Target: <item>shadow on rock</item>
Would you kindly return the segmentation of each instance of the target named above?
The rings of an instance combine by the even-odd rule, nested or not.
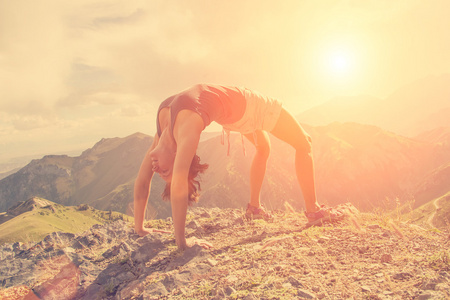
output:
[[[156,257],[160,252],[166,248],[165,244],[159,239],[152,235],[148,235],[139,241],[140,246],[128,256],[122,257],[118,257],[114,262],[110,264],[103,270],[86,290],[84,294],[80,299],[91,299],[96,298],[102,295],[107,297],[115,295],[119,290],[138,279],[144,272],[146,263]]]

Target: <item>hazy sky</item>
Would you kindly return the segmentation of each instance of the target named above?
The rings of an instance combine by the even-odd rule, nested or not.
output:
[[[0,163],[12,157],[28,154],[48,154],[75,149],[86,149],[103,137],[125,136],[138,131],[153,135],[155,130],[155,112],[160,102],[178,91],[198,82],[221,83],[248,87],[282,100],[287,108],[294,114],[339,95],[367,94],[384,98],[401,86],[423,77],[450,72],[450,2],[446,0],[350,0],[346,1],[294,0],[290,1],[236,0],[219,1],[131,0],[124,1],[102,0],[53,1],[29,0],[0,0]]]

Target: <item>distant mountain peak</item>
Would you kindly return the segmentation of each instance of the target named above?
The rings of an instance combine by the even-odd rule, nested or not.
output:
[[[86,150],[80,155],[82,156],[95,155],[99,155],[105,152],[107,152],[117,147],[134,139],[142,140],[147,138],[148,139],[151,137],[149,136],[139,132],[130,135],[123,138],[118,137],[108,138],[103,138],[94,145],[93,147]]]

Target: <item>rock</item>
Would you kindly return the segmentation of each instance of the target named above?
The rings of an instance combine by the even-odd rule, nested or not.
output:
[[[73,298],[76,294],[80,276],[80,273],[77,267],[73,263],[69,263],[60,269],[61,270],[56,276],[51,279],[46,281],[33,289],[34,293],[41,299],[57,300],[60,299],[69,299]]]
[[[359,245],[357,248],[359,253],[362,254],[363,254],[369,251],[369,246],[363,246],[359,247]]]
[[[312,293],[306,290],[302,289],[298,289],[297,292],[297,296],[303,299],[313,299],[317,297]]]
[[[81,300],[85,300],[96,299],[103,291],[103,286],[98,284],[92,284],[88,286],[84,293],[80,298]]]
[[[291,289],[292,288],[292,284],[288,282],[287,283],[283,283],[281,286],[281,288],[287,289]]]
[[[239,217],[238,217],[234,219],[233,224],[234,225],[240,226],[245,224],[243,223],[245,223],[243,218],[241,217],[243,216]]]
[[[186,270],[186,271],[181,272],[178,274],[172,274],[165,278],[162,282],[166,290],[171,291],[178,288],[189,285],[192,279],[192,274],[191,272]]]
[[[363,285],[362,287],[361,285],[361,289],[363,293],[371,293],[371,288],[368,286]]]
[[[411,273],[407,272],[399,272],[401,273],[397,273],[392,276],[393,279],[398,280],[407,280],[412,277],[414,276]]]
[[[138,263],[144,263],[150,260],[158,254],[164,247],[164,245],[161,240],[158,239],[154,236],[150,234],[142,238],[142,240],[143,244],[137,250],[132,253],[131,258],[134,261]]]
[[[329,238],[325,236],[320,236],[318,240],[318,243],[326,243],[330,241],[330,238]]]
[[[172,269],[180,267],[190,263],[194,264],[200,261],[204,261],[210,256],[208,252],[200,246],[199,245],[195,245],[192,247],[188,248],[177,256],[176,257],[169,265],[169,269]]]
[[[237,281],[238,279],[238,277],[234,275],[231,275],[225,278],[227,282],[228,282],[232,283]]]
[[[157,299],[160,297],[166,296],[169,293],[165,287],[161,282],[155,282],[157,283],[152,283],[145,288],[144,295],[144,299],[148,299],[147,297],[148,295],[150,299]],[[157,298],[152,298],[155,297]]]
[[[208,257],[207,262],[208,264],[214,267],[215,266],[216,266],[218,262],[217,261],[217,260],[209,258]]]
[[[380,259],[381,263],[388,263],[392,262],[393,259],[391,254],[383,254]]]
[[[120,247],[121,246],[117,245],[112,248],[108,249],[107,251],[102,254],[103,257],[108,259],[109,258],[114,257],[112,256],[116,256],[119,254],[120,250]]]
[[[208,264],[203,263],[199,263],[190,267],[189,269],[192,274],[201,275],[208,273],[211,269],[211,266]]]
[[[382,237],[389,238],[393,236],[392,232],[391,232],[387,230],[385,230],[382,235]]]
[[[95,283],[102,285],[108,285],[112,283],[110,282],[123,282],[130,281],[135,279],[135,275],[131,272],[130,271],[130,267],[126,264],[109,264],[108,267],[99,274],[95,281]]]
[[[436,286],[439,282],[439,280],[435,279],[427,279],[427,280],[423,282],[420,286],[421,289],[424,290],[436,290]]]
[[[297,279],[292,276],[289,276],[287,280],[293,287],[297,288],[301,288],[305,287],[301,284],[301,282],[297,280]]]
[[[53,232],[45,237],[43,240],[45,242],[58,245],[60,247],[65,247],[65,246],[70,244],[71,241],[75,238],[75,234],[71,233],[57,232]]]
[[[416,297],[414,298],[418,300],[423,300],[432,299],[433,296],[431,292],[424,292],[422,293]]]
[[[116,256],[124,256],[132,251],[131,247],[125,242],[123,242],[119,245],[116,245],[106,251],[102,254],[103,257],[107,259]]]
[[[211,214],[206,211],[205,211],[199,215],[201,216],[199,217],[206,218],[211,218],[212,217]]]
[[[224,290],[222,288],[218,288],[212,291],[212,295],[215,296],[211,299],[216,300],[226,299],[226,295]]]
[[[232,294],[236,293],[236,291],[233,287],[229,286],[226,286],[224,290],[224,291],[227,296],[231,296]]]
[[[244,300],[255,300],[259,299],[258,297],[254,296],[254,294],[252,293],[250,293],[246,295],[243,299]]]
[[[367,226],[367,228],[372,230],[381,229],[381,226],[377,224],[371,224]]]
[[[144,293],[145,287],[142,281],[138,280],[135,280],[126,285],[117,293],[116,298],[120,299],[121,300],[126,300],[135,299],[140,295]]]
[[[197,229],[201,227],[200,226],[199,223],[195,220],[193,220],[187,224],[186,227],[187,228],[193,229]]]
[[[77,210],[81,211],[85,211],[91,209],[91,207],[87,204],[80,204],[77,208]]]

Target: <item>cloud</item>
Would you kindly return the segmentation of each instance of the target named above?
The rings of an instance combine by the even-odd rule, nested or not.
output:
[[[18,130],[29,130],[36,129],[44,127],[47,127],[51,121],[47,118],[44,119],[42,116],[18,116],[14,118],[13,117],[12,124],[13,124],[15,129]]]
[[[158,102],[188,85],[201,81],[232,83],[242,85],[245,81],[256,82],[264,74],[270,74],[270,70],[262,71],[274,55],[267,55],[268,49],[277,50],[278,39],[282,38],[273,27],[279,20],[280,16],[255,2],[245,2],[238,11],[231,3],[207,4],[199,1],[190,3],[175,1],[76,1],[58,1],[30,2],[19,0],[2,4],[2,41],[0,51],[0,78],[2,83],[0,109],[9,113],[30,114],[29,107],[34,106],[33,112],[37,114],[56,112],[65,107],[89,105],[91,101],[107,105],[111,104],[108,99],[100,96],[113,93],[133,95]],[[280,5],[284,13],[289,9]]]
[[[51,5],[46,5],[38,1],[19,1],[0,1],[0,34],[1,38],[0,47],[1,58],[0,73],[0,108],[14,113],[27,113],[30,102],[35,102],[41,104],[38,106],[47,108],[53,104],[65,91],[64,79],[70,67],[69,59],[70,55],[64,42],[64,32],[59,11]]]
[[[436,1],[436,5],[414,1],[288,1],[278,2],[250,0],[240,2],[238,6],[232,1],[128,0],[89,0],[69,1],[39,0],[0,1],[0,114],[7,116],[0,123],[6,130],[0,130],[0,139],[9,139],[5,134],[13,132],[16,139],[40,140],[59,137],[68,143],[67,135],[78,141],[85,135],[106,137],[129,131],[154,132],[154,115],[160,102],[170,95],[198,82],[211,82],[246,86],[281,99],[288,106],[298,110],[329,99],[333,94],[330,88],[325,86],[323,76],[316,76],[318,46],[331,35],[343,41],[343,37],[353,37],[362,43],[358,55],[365,51],[367,64],[359,74],[360,80],[345,89],[355,93],[371,93],[375,96],[386,95],[399,85],[422,72],[445,71],[450,67],[447,57],[450,46],[447,30],[449,23],[443,8],[447,1]],[[127,126],[115,126],[124,121]],[[413,46],[406,49],[404,45],[409,43]],[[413,57],[418,63],[410,63]]]

